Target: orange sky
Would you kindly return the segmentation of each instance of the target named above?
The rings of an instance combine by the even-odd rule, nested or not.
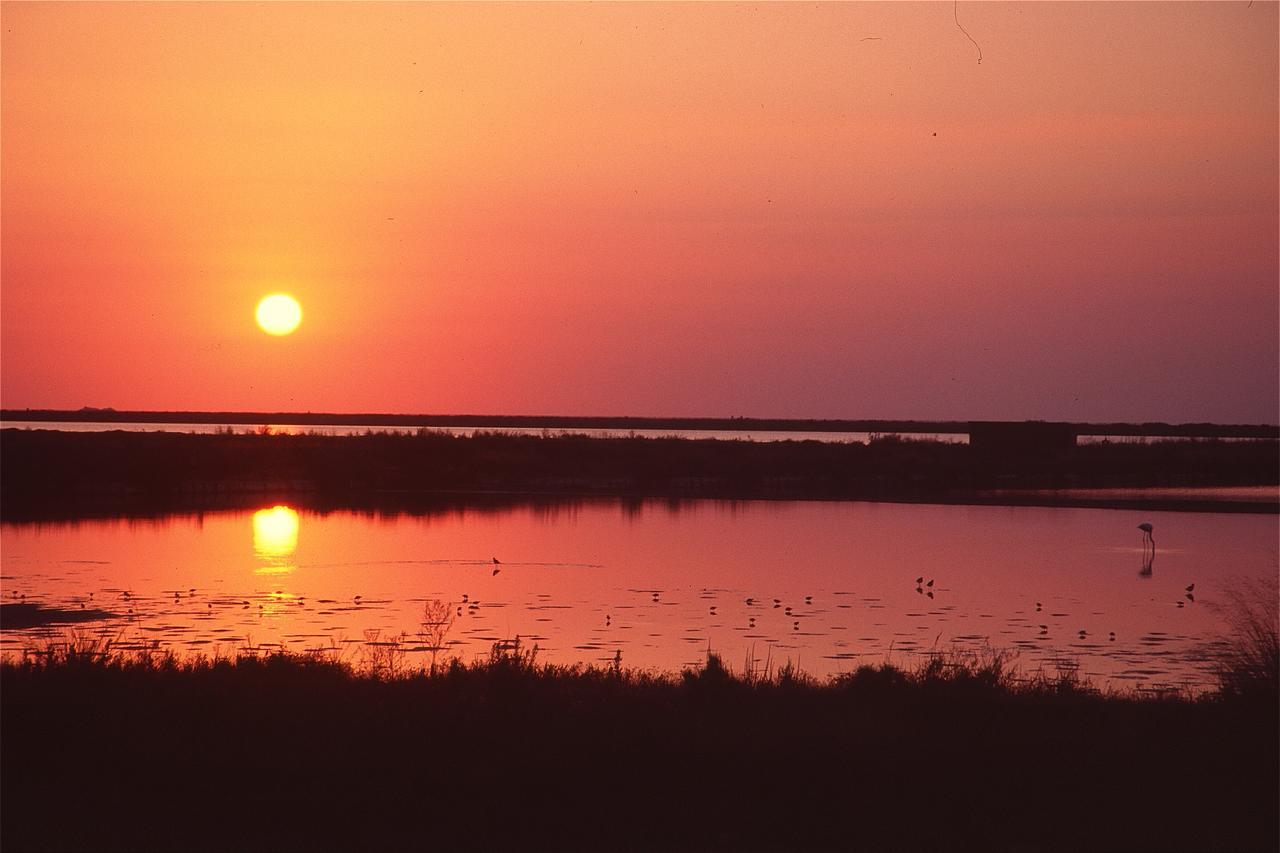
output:
[[[2,4],[0,389],[5,407],[881,417],[1275,422],[1280,401],[1280,111],[1277,3],[980,3],[944,4]],[[294,293],[306,312],[298,333],[273,339],[253,325],[255,301],[275,289]]]

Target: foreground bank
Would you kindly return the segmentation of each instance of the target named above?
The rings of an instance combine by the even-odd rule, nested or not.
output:
[[[997,654],[984,660],[936,658],[916,672],[873,666],[821,685],[789,670],[751,678],[734,677],[716,658],[683,676],[541,666],[526,648],[505,646],[483,664],[441,666],[435,675],[403,676],[378,663],[362,673],[320,655],[251,657],[188,665],[156,657],[107,658],[91,648],[3,666],[2,830],[5,850],[611,849],[616,850],[1274,850],[1278,842],[1276,692],[1249,679],[1208,700],[1101,695],[1062,672],[1021,681]]]

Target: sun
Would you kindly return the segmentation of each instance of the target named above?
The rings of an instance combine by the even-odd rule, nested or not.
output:
[[[256,310],[256,321],[264,332],[276,336],[288,335],[297,329],[302,319],[302,309],[298,301],[288,294],[274,293],[263,298],[258,304]]]

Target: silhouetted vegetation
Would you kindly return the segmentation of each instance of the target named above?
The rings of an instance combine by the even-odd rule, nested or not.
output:
[[[322,649],[303,656],[247,650],[233,657],[183,662],[149,648],[122,651],[75,636],[1,668],[3,843],[6,850],[140,849],[191,850],[512,849],[1274,850],[1278,839],[1276,702],[1241,693],[1204,699],[1101,694],[1070,671],[1023,676],[1002,656],[936,655],[917,669],[872,665],[821,683],[788,666],[773,669],[750,660],[738,674],[713,654],[704,667],[677,676],[609,667],[557,666],[538,662],[536,650],[515,642],[496,645],[487,661],[442,663],[432,674],[353,665]]]
[[[1280,704],[1280,601],[1277,597],[1277,580],[1273,577],[1268,581],[1239,581],[1227,590],[1226,617],[1232,633],[1225,657],[1219,662],[1218,679],[1222,695]]]
[[[0,409],[0,419],[7,421],[245,425],[288,425],[396,427],[406,429],[441,427],[570,430],[580,429],[629,430],[723,430],[746,431],[905,433],[968,433],[976,427],[1014,423],[1043,424],[1067,427],[1081,435],[1136,436],[1233,437],[1280,439],[1280,426],[1273,424],[1166,423],[1162,422],[1129,423],[958,421],[931,421],[895,419],[813,419],[738,417],[680,417],[457,414],[409,414],[373,413],[137,411],[110,408],[83,407],[77,410],[21,409]]]
[[[953,444],[887,438],[869,443],[761,442],[635,438],[545,437],[489,434],[461,437],[431,432],[350,436],[145,433],[67,433],[38,430],[5,430],[0,438],[0,495],[5,519],[137,508],[213,508],[243,496],[361,507],[406,504],[444,495],[603,495],[726,498],[847,499],[1013,503],[1063,503],[1062,497],[994,495],[993,490],[1097,487],[1271,485],[1280,480],[1280,444],[1275,441],[1185,441],[1144,444],[1091,444],[1034,455],[1019,452],[1004,456]],[[1175,500],[1151,500],[1139,505],[1149,508],[1209,508]],[[1212,508],[1275,512],[1275,504]]]

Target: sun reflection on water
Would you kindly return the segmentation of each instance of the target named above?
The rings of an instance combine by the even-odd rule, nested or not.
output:
[[[256,574],[280,574],[292,572],[296,568],[294,557],[297,548],[299,527],[299,517],[296,511],[286,506],[279,505],[255,512],[252,518],[254,553],[264,564],[255,569]]]

